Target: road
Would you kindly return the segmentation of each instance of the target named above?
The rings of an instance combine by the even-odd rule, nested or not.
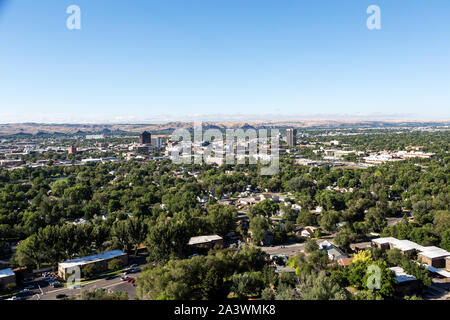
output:
[[[301,252],[303,252],[305,247],[306,243],[294,243],[292,244],[287,244],[275,246],[267,247],[261,247],[261,251],[262,250],[268,254],[271,255],[282,256],[280,255],[288,256],[295,255]]]
[[[121,274],[113,279],[109,280],[103,279],[96,280],[92,282],[85,284],[81,285],[81,288],[76,289],[62,288],[58,288],[46,287],[42,288],[42,292],[38,289],[33,289],[33,295],[27,300],[57,300],[56,296],[62,294],[79,299],[81,295],[82,290],[89,290],[102,288],[107,290],[116,291],[123,291],[127,292],[129,299],[133,299],[136,295],[136,288],[131,284],[121,280]],[[142,272],[139,272],[128,276],[135,278],[139,276]]]
[[[126,291],[129,299],[134,299],[136,296],[136,287],[132,284],[121,280],[122,274],[120,274],[109,280],[106,280],[105,278],[92,281],[81,285],[81,288],[71,289],[63,287],[61,288],[54,288],[49,285],[47,278],[41,277],[36,278],[31,282],[26,284],[34,287],[25,297],[26,300],[57,300],[56,296],[62,294],[78,299],[81,297],[81,292],[85,290],[90,290],[103,288],[108,291]],[[137,265],[137,268],[142,269],[147,263],[143,257],[135,257],[129,262]],[[127,275],[130,277],[136,278],[141,274],[141,270],[139,272]]]

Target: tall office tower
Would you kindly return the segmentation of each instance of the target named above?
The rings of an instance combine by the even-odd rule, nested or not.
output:
[[[144,132],[140,134],[140,143],[143,144],[151,144],[151,133],[150,133],[146,131],[144,131]]]
[[[69,146],[68,150],[68,154],[73,154],[77,153],[77,148],[74,146]]]
[[[155,146],[155,147],[160,149],[162,146],[162,138],[160,137],[155,137],[153,138],[152,139],[152,145]]]
[[[295,129],[288,129],[286,130],[287,138],[287,142],[288,146],[292,147],[296,145],[296,140],[297,130]]]

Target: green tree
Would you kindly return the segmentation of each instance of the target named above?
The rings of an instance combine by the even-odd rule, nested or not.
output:
[[[311,212],[308,210],[301,210],[298,214],[296,222],[302,227],[314,225],[316,224],[316,219],[315,214]]]
[[[258,245],[262,243],[266,234],[270,227],[270,225],[266,217],[258,215],[251,218],[250,217],[250,222],[249,227],[251,231],[252,241],[253,239],[254,243]]]
[[[232,283],[231,290],[241,299],[248,298],[248,297],[260,295],[260,294],[264,287],[264,283],[260,272],[245,272],[247,273],[237,274],[233,275],[232,279]]]
[[[108,269],[111,270],[115,270],[113,271],[119,270],[124,267],[122,266],[124,265],[121,259],[119,259],[115,258],[117,259],[112,259],[112,260],[108,262]]]
[[[85,279],[89,279],[96,275],[98,271],[97,270],[97,266],[96,268],[95,264],[88,264],[82,268],[82,275]]]
[[[83,290],[81,296],[81,300],[128,300],[128,296],[127,292],[124,291],[120,292],[116,291],[109,293],[108,293],[103,289],[94,289],[92,290]]]
[[[296,287],[300,295],[300,300],[345,300],[347,296],[344,290],[329,277],[328,277],[324,271],[323,271],[316,275],[311,274],[300,280],[300,283]]]
[[[219,235],[223,236],[227,234],[227,233],[235,228],[236,211],[233,207],[220,205],[219,204],[208,205],[207,210],[208,212],[207,221],[211,227],[212,232]]]

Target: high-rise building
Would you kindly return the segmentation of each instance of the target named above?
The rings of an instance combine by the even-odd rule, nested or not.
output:
[[[153,138],[152,139],[152,145],[157,148],[160,149],[161,149],[162,145],[162,138],[160,137],[155,137]]]
[[[287,141],[288,146],[292,147],[296,145],[296,140],[297,130],[291,128],[286,130],[287,139],[286,143]]]
[[[147,132],[149,131],[144,131],[144,132],[140,134],[140,143],[143,144],[151,144],[151,133]]]
[[[73,154],[77,153],[77,148],[74,146],[69,146],[68,150],[68,154]]]

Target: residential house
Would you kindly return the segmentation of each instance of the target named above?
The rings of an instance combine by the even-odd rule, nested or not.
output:
[[[191,237],[188,244],[190,246],[197,247],[201,247],[212,248],[216,245],[224,246],[223,245],[223,238],[217,235],[203,235],[205,236],[201,236]]]

